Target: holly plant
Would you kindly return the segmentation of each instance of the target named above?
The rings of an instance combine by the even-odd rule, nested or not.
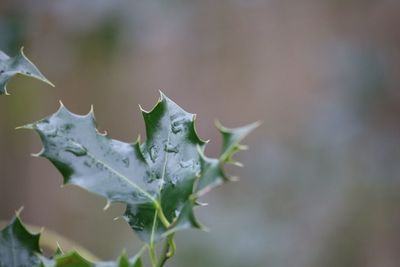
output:
[[[72,184],[105,198],[107,202],[106,208],[113,203],[122,203],[127,205],[122,217],[143,242],[144,246],[134,257],[128,257],[124,254],[114,262],[91,262],[85,259],[76,250],[65,253],[59,248],[51,258],[44,256],[39,246],[40,234],[31,234],[21,222],[19,214],[0,233],[0,267],[34,266],[49,267],[93,267],[138,267],[143,265],[142,259],[146,250],[152,267],[161,267],[175,254],[176,248],[174,240],[176,232],[189,228],[206,229],[196,218],[195,209],[203,205],[197,199],[216,187],[235,178],[227,174],[224,169],[226,164],[242,165],[233,159],[234,154],[247,148],[240,141],[260,124],[255,123],[239,128],[229,129],[217,123],[217,127],[222,136],[222,149],[218,158],[209,158],[204,153],[207,143],[198,136],[195,126],[195,115],[187,112],[162,93],[159,100],[151,111],[146,111],[141,108],[146,130],[145,142],[139,136],[134,143],[126,143],[113,139],[107,134],[101,133],[97,130],[93,107],[87,115],[78,115],[68,110],[62,103],[56,112],[45,118],[18,128],[35,130],[38,134],[44,147],[36,156],[48,159],[59,171],[63,177],[64,184]],[[9,78],[18,73],[31,76],[51,84],[23,54],[21,49],[21,54],[13,59],[0,53],[0,69],[5,69],[0,74],[0,92],[6,93],[5,85]]]

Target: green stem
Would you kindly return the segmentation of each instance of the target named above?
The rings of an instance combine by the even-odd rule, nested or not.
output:
[[[153,267],[157,267],[157,262],[158,262],[156,253],[155,248],[152,244],[149,247],[149,254],[152,266]]]
[[[168,228],[170,225],[170,223],[166,217],[162,209],[161,205],[157,202],[155,202],[155,206],[158,217],[164,226],[164,227]]]
[[[156,267],[163,267],[167,260],[173,256],[175,254],[176,248],[174,240],[174,233],[168,236],[166,241],[165,241],[164,245],[160,258]]]
[[[158,260],[157,258],[155,245],[154,240],[154,236],[155,230],[157,223],[158,213],[159,213],[157,208],[154,215],[154,216],[152,228],[150,240],[149,249],[149,255],[151,260],[152,266],[152,267],[156,267],[157,265]]]
[[[164,246],[159,259],[157,259],[156,250],[154,245],[153,236],[153,232],[150,242],[149,249],[149,253],[151,261],[152,267],[163,267],[166,261],[174,255],[176,250],[176,246],[174,240],[174,233],[167,236]],[[157,200],[154,204],[155,204],[156,213],[155,216],[158,217],[165,228],[169,228],[171,224],[170,223],[166,217],[163,211],[161,206]],[[153,231],[154,231],[155,225],[155,223],[153,226]],[[153,222],[156,223],[156,220]]]

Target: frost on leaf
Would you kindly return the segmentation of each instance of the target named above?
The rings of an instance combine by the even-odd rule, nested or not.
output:
[[[239,143],[257,124],[235,129],[219,128],[223,136],[224,147],[220,159],[210,159],[204,156],[205,142],[198,137],[195,128],[195,115],[185,111],[162,93],[160,99],[151,111],[142,111],[146,129],[146,140],[142,143],[138,140],[134,143],[126,143],[115,140],[97,132],[93,111],[83,116],[71,113],[62,105],[56,113],[40,121],[22,127],[37,130],[43,144],[43,150],[37,155],[49,159],[64,177],[64,183],[74,184],[106,198],[108,203],[119,202],[127,204],[126,210],[123,217],[142,240],[152,243],[162,239],[167,234],[186,228],[201,228],[192,210],[197,204],[197,198],[225,181],[230,180],[223,170],[223,164],[232,162],[231,155],[244,148]]]
[[[24,55],[22,47],[18,55],[14,57],[10,57],[0,50],[0,95],[7,94],[6,86],[9,80],[14,76],[18,74],[24,75],[30,77],[35,78],[51,85],[51,86],[55,86],[51,82],[47,80],[34,64]]]

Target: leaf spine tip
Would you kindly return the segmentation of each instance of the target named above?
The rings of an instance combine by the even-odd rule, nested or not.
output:
[[[253,123],[253,124],[255,128],[259,127],[260,126],[264,123],[262,120],[259,120]]]
[[[4,90],[3,95],[9,96],[10,95],[7,90],[5,85],[4,88],[3,92]]]
[[[104,206],[103,211],[106,211],[111,205],[111,201],[107,201],[106,205]]]
[[[31,153],[31,156],[34,157],[40,157],[40,152],[38,153]]]
[[[228,128],[224,126],[223,126],[219,119],[215,119],[214,122],[215,127],[221,132],[224,133],[228,133],[232,130]]]
[[[208,203],[200,202],[201,201],[196,201],[195,204],[201,207],[205,207],[209,205]]]
[[[62,249],[60,244],[59,241],[56,241],[57,248],[61,254],[64,254],[63,249]]]
[[[228,181],[232,182],[236,182],[240,180],[241,179],[237,176],[230,176],[226,177]]]
[[[162,102],[166,97],[166,95],[160,90],[159,89],[160,99],[159,97],[159,102]]]
[[[94,118],[94,106],[92,103],[90,106],[90,109],[88,113],[87,112],[87,116],[93,116]]]
[[[45,82],[49,84],[50,86],[55,88],[56,86],[50,81],[46,78],[45,77]]]
[[[212,230],[208,227],[203,225],[204,224],[199,224],[201,225],[198,225],[200,230],[208,233]]]
[[[237,144],[237,148],[240,150],[248,150],[249,147],[247,145],[243,145],[239,144],[238,146]]]
[[[34,130],[36,129],[35,124],[27,124],[25,125],[19,126],[15,128],[15,130],[19,130],[24,129]]]
[[[239,167],[244,167],[244,164],[240,162],[233,160],[227,162],[226,163]]]
[[[99,135],[103,136],[107,136],[108,134],[108,132],[106,130],[102,133],[97,130],[99,129],[96,129],[96,131]]]
[[[43,156],[43,155],[45,151],[43,147],[41,150],[42,151],[40,151],[37,153],[31,153],[31,156],[34,157],[39,157]]]
[[[141,135],[139,133],[135,141],[135,144],[140,144],[141,139]]]
[[[17,218],[19,218],[22,211],[23,211],[24,207],[25,206],[21,206],[15,213]]]
[[[19,51],[21,56],[22,56],[27,59],[27,58],[24,53],[24,46],[21,46],[20,51]]]

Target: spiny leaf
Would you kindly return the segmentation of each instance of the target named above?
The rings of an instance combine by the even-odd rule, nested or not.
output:
[[[10,223],[10,224],[0,231],[0,267],[60,267],[141,267],[142,263],[139,255],[138,255],[129,259],[124,253],[117,262],[101,262],[93,263],[85,259],[76,252],[71,252],[66,254],[62,254],[61,250],[58,249],[53,259],[48,259],[42,255],[39,245],[40,234],[31,234],[21,222],[18,213]]]
[[[41,261],[41,267],[142,267],[142,262],[140,257],[135,257],[128,259],[124,253],[117,261],[113,262],[109,261],[110,262],[99,262],[93,263],[85,259],[77,252],[74,251],[63,255],[58,255],[53,259],[48,259],[40,255]]]
[[[37,254],[41,252],[39,246],[39,234],[31,234],[25,227],[22,223],[18,215],[14,217],[14,218],[9,225],[4,228],[0,233],[0,267],[19,267],[24,266],[35,267],[40,265],[40,260]]]
[[[242,166],[242,164],[234,160],[233,157],[239,151],[247,149],[247,147],[240,144],[241,141],[251,132],[261,124],[259,121],[242,127],[229,129],[223,126],[218,122],[215,124],[222,135],[222,145],[221,156],[217,159],[207,158],[201,150],[199,152],[201,156],[200,160],[201,170],[201,177],[198,181],[195,191],[196,191],[196,196],[200,196],[205,194],[214,188],[222,184],[223,182],[236,180],[236,177],[229,176],[225,173],[223,168],[225,164],[232,164],[238,166]]]
[[[24,76],[32,77],[47,83],[52,86],[55,86],[48,80],[47,80],[34,64],[25,56],[23,52],[23,48],[21,48],[20,53],[16,56],[12,58],[5,54],[4,52],[0,51],[0,95],[8,94],[6,88],[7,83],[11,78],[17,74],[26,75]]]
[[[93,112],[83,116],[71,113],[62,105],[56,113],[42,120],[23,127],[36,130],[39,134],[43,143],[43,150],[37,155],[47,158],[57,167],[64,177],[64,183],[75,184],[89,191],[105,197],[108,203],[118,202],[127,203],[124,218],[143,240],[149,243],[157,242],[169,232],[192,227],[201,228],[194,215],[193,209],[196,205],[197,197],[227,179],[223,172],[222,167],[240,147],[239,142],[255,125],[233,130],[221,128],[224,138],[224,148],[220,159],[209,159],[204,156],[205,143],[197,135],[194,124],[195,116],[185,111],[162,93],[160,100],[150,112],[142,111],[146,128],[146,141],[142,144],[139,140],[132,144],[124,143],[110,138],[97,132]]]

